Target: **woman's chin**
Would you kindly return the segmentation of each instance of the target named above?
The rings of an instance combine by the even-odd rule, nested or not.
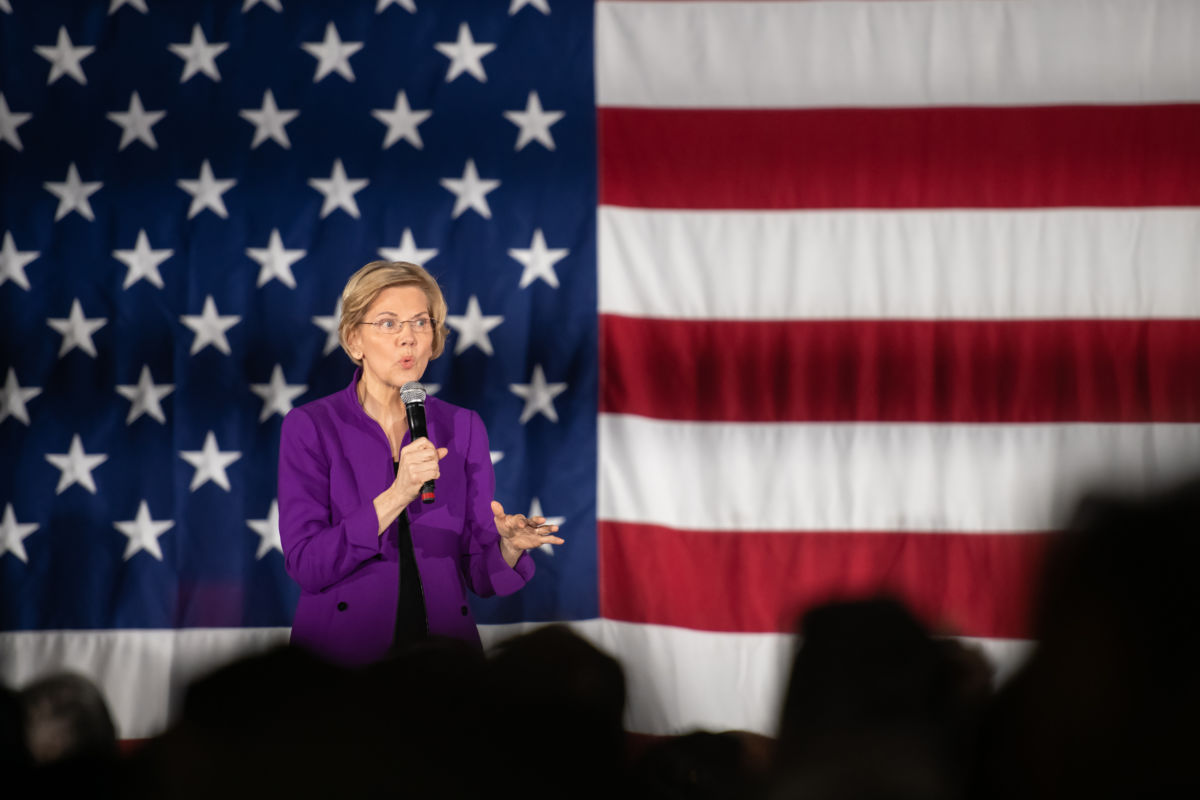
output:
[[[390,376],[391,382],[394,386],[400,387],[409,382],[414,381],[420,381],[424,371],[423,368],[415,366],[410,368],[395,368]]]

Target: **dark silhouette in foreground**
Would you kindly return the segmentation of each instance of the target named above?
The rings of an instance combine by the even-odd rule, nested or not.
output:
[[[735,730],[638,739],[622,730],[627,688],[620,664],[566,627],[546,626],[500,644],[488,658],[459,640],[420,641],[367,668],[347,670],[290,646],[227,665],[189,686],[177,722],[128,756],[117,756],[115,731],[103,695],[86,677],[67,674],[48,677],[17,692],[0,690],[0,760],[7,797],[78,795],[135,798],[481,797],[500,793],[526,798],[768,798],[772,800],[983,800],[1200,796],[1200,773],[1192,764],[1200,739],[1200,680],[1191,651],[1191,631],[1200,612],[1196,572],[1200,557],[1200,480],[1150,497],[1093,497],[1083,502],[1067,531],[1051,537],[1031,624],[1039,644],[1025,666],[993,697],[990,667],[978,651],[953,639],[937,638],[900,603],[887,597],[832,603],[805,613],[775,740]]]
[[[1150,497],[1094,496],[1081,503],[1069,529],[1053,541],[1039,588],[1033,634],[1040,644],[1027,664],[1000,692],[988,722],[973,793],[980,798],[1143,797],[1200,797],[1200,772],[1194,765],[1200,745],[1200,680],[1192,640],[1200,609],[1200,481],[1192,481],[1177,488]]]

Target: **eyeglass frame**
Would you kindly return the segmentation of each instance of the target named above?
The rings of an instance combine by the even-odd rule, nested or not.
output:
[[[372,326],[379,333],[390,336],[397,335],[403,331],[405,326],[409,325],[415,336],[427,333],[432,334],[434,330],[433,317],[427,314],[417,316],[407,320],[401,320],[393,315],[373,321],[365,321],[357,324]],[[394,330],[383,329],[382,323],[395,322],[396,326]],[[425,327],[419,329],[416,323],[423,323]]]

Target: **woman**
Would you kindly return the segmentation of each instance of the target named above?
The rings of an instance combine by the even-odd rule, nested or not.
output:
[[[427,435],[412,442],[400,390],[406,382],[420,380],[429,361],[443,352],[447,306],[437,283],[423,268],[409,263],[377,261],[364,266],[350,278],[343,292],[339,333],[342,347],[359,368],[347,389],[293,409],[284,420],[281,433],[278,489],[281,539],[287,571],[302,589],[293,625],[292,642],[342,664],[362,664],[381,658],[393,647],[430,635],[454,637],[480,643],[466,596],[467,587],[481,597],[518,591],[534,574],[533,560],[524,552],[545,543],[562,544],[544,518],[509,515],[493,499],[494,481],[486,431],[477,413],[431,398],[426,401]],[[420,502],[420,486],[436,479],[436,500],[431,505]]]

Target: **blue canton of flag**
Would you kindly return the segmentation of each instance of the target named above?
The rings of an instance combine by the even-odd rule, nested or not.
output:
[[[276,474],[280,421],[291,407],[344,388],[353,370],[336,339],[338,293],[352,271],[375,258],[421,262],[439,279],[450,309],[447,349],[424,376],[436,396],[480,412],[489,430],[499,499],[507,509],[543,514],[559,522],[568,544],[535,552],[538,576],[516,596],[476,604],[482,622],[596,618],[596,163],[591,4],[526,0],[441,3],[430,0],[360,0],[356,2],[95,0],[0,0],[0,555],[0,628],[9,631],[279,627],[290,625],[298,590],[284,570],[277,525]]]

